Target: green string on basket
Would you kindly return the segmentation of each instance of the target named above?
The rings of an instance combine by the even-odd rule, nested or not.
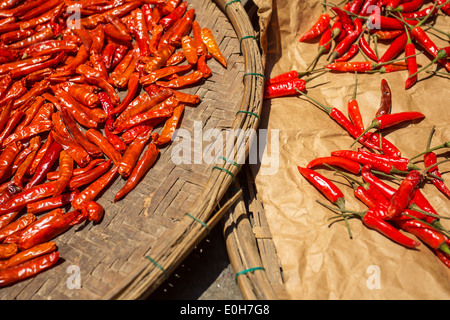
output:
[[[251,75],[258,76],[264,79],[265,77],[263,74],[259,73],[245,73],[243,76],[242,82],[243,81],[244,81],[246,76]]]
[[[150,257],[149,256],[145,256],[145,258],[146,258],[150,261],[157,267],[162,271],[166,278],[168,278],[168,275],[165,269],[156,261]]]
[[[241,169],[241,165],[235,161],[234,160],[230,160],[222,156],[220,157],[218,157],[228,163],[232,164],[238,168],[239,170]]]
[[[243,113],[252,115],[258,119],[260,119],[259,115],[250,111],[244,110],[240,110],[236,112],[236,115],[240,114],[238,113]]]
[[[257,270],[266,270],[262,267],[253,267],[255,268],[251,268],[244,270],[241,271],[236,273],[235,278],[236,283],[237,281],[238,276],[251,272],[253,272]]]
[[[235,178],[235,175],[230,171],[224,168],[216,166],[215,165],[212,169],[212,170],[217,169],[225,172],[230,175],[233,179],[234,182]]]
[[[255,36],[251,35],[246,35],[248,36],[243,36],[240,40],[240,53],[242,56],[242,40],[248,39],[252,39],[257,40],[257,38]]]
[[[224,11],[226,12],[228,6],[233,3],[240,2],[240,0],[231,0],[233,1],[229,1],[229,2],[225,4]]]
[[[206,229],[208,234],[210,233],[210,229],[208,225],[204,222],[199,219],[188,213],[185,213],[185,215],[191,218],[201,224]]]

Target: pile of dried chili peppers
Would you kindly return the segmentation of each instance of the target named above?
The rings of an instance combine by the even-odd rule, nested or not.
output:
[[[299,173],[312,184],[332,204],[318,203],[338,214],[330,219],[345,220],[351,238],[352,236],[348,220],[352,218],[359,218],[365,226],[378,232],[395,242],[407,248],[415,248],[422,243],[429,247],[446,266],[450,268],[450,232],[441,224],[441,220],[448,218],[438,213],[433,207],[423,191],[424,184],[431,183],[440,191],[444,198],[450,199],[450,189],[445,183],[438,166],[449,159],[438,161],[436,150],[450,147],[450,143],[446,142],[437,146],[431,147],[434,128],[431,134],[425,151],[411,158],[403,157],[399,149],[384,137],[383,129],[395,130],[398,124],[406,125],[413,121],[419,121],[425,117],[421,112],[392,112],[392,101],[389,85],[382,79],[381,88],[381,103],[374,115],[372,125],[365,127],[355,94],[348,102],[348,118],[340,110],[326,106],[300,91],[298,92],[324,111],[362,145],[356,150],[349,149],[333,151],[328,155],[311,160],[306,166],[298,166]],[[349,210],[346,206],[350,201],[346,201],[343,190],[331,179],[318,172],[320,168],[333,171],[333,175],[340,175],[352,186],[352,194],[368,208],[363,212]],[[423,169],[417,165],[416,160],[423,161]],[[377,131],[370,132],[370,128],[377,128]]]
[[[158,158],[159,150],[170,143],[175,130],[179,126],[185,106],[197,106],[201,97],[178,90],[188,86],[201,85],[212,73],[207,61],[213,58],[226,68],[227,63],[210,29],[201,27],[195,17],[195,9],[190,9],[187,2],[178,0],[0,0],[0,145],[0,286],[6,286],[34,275],[55,265],[60,257],[53,239],[73,226],[90,221],[100,223],[105,210],[96,200],[116,178],[122,177],[126,182],[113,201],[118,201],[134,189]],[[120,90],[125,93],[124,98],[119,97]]]
[[[408,70],[408,76],[405,81],[405,89],[409,89],[417,82],[419,73],[432,65],[445,70],[444,74],[450,73],[450,47],[443,47],[436,44],[430,37],[430,32],[437,31],[449,35],[444,31],[434,29],[433,24],[440,15],[450,15],[450,1],[442,0],[434,0],[432,4],[426,4],[424,0],[349,0],[342,6],[331,4],[324,4],[324,10],[310,29],[300,36],[299,42],[319,40],[317,56],[306,69],[313,70],[321,56],[328,54],[327,63],[324,67],[334,72],[386,73],[404,70]],[[430,58],[430,64],[421,69],[417,62],[416,56],[423,52]],[[379,55],[378,44],[382,43],[387,47],[383,54]],[[358,58],[362,56],[364,60],[355,61],[354,57]],[[326,10],[330,6],[330,11]]]

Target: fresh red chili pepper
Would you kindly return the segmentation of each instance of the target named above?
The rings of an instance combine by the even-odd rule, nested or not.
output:
[[[353,58],[359,51],[359,46],[356,44],[352,44],[349,49],[345,55],[341,56],[338,58],[334,59],[335,62],[342,62],[347,61]]]
[[[369,209],[363,218],[363,222],[366,226],[379,232],[391,240],[408,248],[414,248],[419,247],[420,243],[410,238],[402,233],[396,228],[382,218],[383,213],[380,213],[381,208],[369,208]]]
[[[337,166],[346,170],[352,173],[356,174],[360,173],[360,171],[362,167],[359,163],[349,159],[341,157],[335,156],[329,156],[325,157],[322,157],[314,159],[307,164],[306,168],[311,169],[312,169],[318,166],[325,164],[333,166]]]
[[[374,11],[369,17],[369,20],[372,26],[378,26],[382,30],[403,30],[404,28],[404,23],[395,18],[388,17],[381,15]],[[406,20],[406,22],[410,25],[415,25],[419,23],[417,20]]]
[[[0,286],[4,287],[15,283],[30,277],[34,276],[39,273],[55,265],[58,260],[59,256],[59,252],[56,251],[36,258],[22,263],[18,265],[0,271]]]
[[[379,130],[385,129],[404,122],[409,121],[422,119],[426,116],[419,112],[410,111],[406,111],[408,112],[403,112],[387,114],[376,117],[372,122],[358,138],[362,137],[366,133],[373,128],[377,128]]]
[[[297,89],[302,92],[306,91],[306,81],[302,79],[297,78],[289,80],[282,82],[271,84],[264,87],[264,99],[270,99],[279,97],[288,96],[294,95],[298,93]]]
[[[400,53],[404,52],[404,49],[407,42],[407,35],[408,34],[404,33],[396,37],[383,55],[378,61],[378,63],[384,63],[391,60],[396,58]]]
[[[417,167],[407,158],[406,158],[399,156],[391,156],[384,154],[373,153],[363,149],[361,149],[357,151],[368,155],[374,159],[377,159],[381,161],[387,162],[391,164],[397,169],[401,171],[405,171],[405,172],[410,170],[417,169]]]
[[[363,31],[362,27],[362,23],[361,19],[355,19],[354,21],[355,29],[352,31],[347,33],[343,40],[336,44],[335,48],[331,54],[330,57],[331,60],[334,60],[339,57],[345,54],[353,44],[359,37]]]
[[[370,164],[375,169],[387,174],[394,173],[402,173],[406,172],[397,168],[398,164],[391,161],[387,161],[387,160],[383,158],[377,157],[375,153],[364,152],[360,152],[349,150],[337,150],[331,152],[331,156],[343,157],[357,162],[363,165]]]
[[[360,133],[360,129],[356,126],[345,116],[343,112],[336,108],[329,107],[324,105],[312,98],[308,96],[300,91],[297,92],[306,97],[313,102],[323,111],[327,113],[329,116],[348,132],[352,137],[356,138]],[[378,150],[381,148],[364,138],[359,137],[359,142],[363,145],[371,149]]]
[[[441,179],[434,178],[432,181],[433,185],[445,195],[449,198],[450,198],[450,189],[445,185],[444,181],[440,180]],[[432,152],[430,152],[424,155],[424,164],[427,168],[437,163],[437,157],[436,153]],[[442,178],[442,177],[437,165],[436,166],[431,168],[428,172],[433,174],[435,176]]]
[[[408,13],[413,12],[417,10],[424,4],[425,0],[411,0],[399,4],[393,11],[397,12]]]
[[[333,10],[336,14],[344,29],[347,33],[350,33],[354,31],[355,30],[355,26],[349,14],[345,11],[338,7],[332,7],[331,10]]]
[[[149,170],[155,162],[159,154],[159,150],[157,146],[150,142],[147,149],[139,160],[136,164],[128,178],[124,186],[119,190],[115,196],[114,201],[115,202],[122,198],[135,188],[140,181],[143,177]]]
[[[372,35],[378,39],[383,40],[393,40],[405,32],[401,30],[377,30],[373,32]]]
[[[364,37],[365,36],[361,36],[359,40],[359,46],[364,54],[369,58],[374,61],[378,61],[378,59],[377,55],[373,49],[372,49],[367,41]]]
[[[330,202],[339,207],[342,208],[345,206],[345,198],[342,192],[335,184],[325,177],[311,169],[305,168],[298,166],[299,172],[321,192]]]
[[[347,106],[348,114],[351,121],[362,133],[364,130],[364,125],[358,102],[356,99],[357,87],[357,81],[356,72],[355,75],[355,85],[353,94],[352,98],[348,101]]]
[[[421,221],[408,216],[414,216],[414,211],[409,209],[405,209],[402,216],[396,219],[395,219],[394,223],[402,229],[414,235],[427,245],[433,249],[438,249],[449,254],[450,250],[447,244],[446,238],[442,233],[431,227],[430,227]]]
[[[392,219],[397,217],[402,214],[403,211],[408,208],[409,205],[419,184],[423,179],[423,177],[418,170],[412,170],[402,181],[399,187],[396,191],[391,197],[389,206],[387,210],[387,218]]]
[[[308,31],[307,31],[300,37],[299,41],[302,42],[310,40],[322,34],[329,26],[331,18],[329,14],[327,13],[321,13],[318,19]]]

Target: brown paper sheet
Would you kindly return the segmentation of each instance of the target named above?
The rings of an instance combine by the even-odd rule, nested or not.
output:
[[[294,97],[284,97],[265,102],[260,129],[268,128],[268,134],[265,157],[261,160],[262,164],[253,166],[257,188],[262,200],[285,277],[287,289],[292,299],[450,299],[450,271],[424,243],[417,249],[411,250],[394,243],[377,232],[366,228],[357,218],[349,221],[354,239],[349,238],[345,224],[341,222],[329,226],[329,218],[336,215],[318,204],[316,200],[328,201],[298,173],[297,165],[305,166],[313,158],[329,155],[331,151],[350,148],[353,139],[325,113],[321,111],[304,98]],[[432,127],[437,126],[432,145],[437,145],[450,139],[450,115],[449,111],[450,83],[448,77],[431,77],[424,79],[428,74],[420,74],[420,81],[410,90],[403,90],[407,72],[398,72],[387,74],[358,74],[357,97],[365,123],[369,123],[379,106],[381,93],[380,88],[381,79],[385,78],[391,87],[393,99],[393,112],[412,110],[426,114],[425,120],[397,127],[393,130],[383,132],[402,152],[403,156],[410,157],[424,150]],[[311,0],[262,1],[258,4],[272,5],[271,20],[267,33],[267,55],[266,78],[291,70],[304,71],[316,54],[318,40],[300,44],[298,39],[316,20],[322,9],[320,2]],[[324,104],[338,108],[346,114],[347,102],[351,97],[354,89],[354,74],[330,74],[308,82],[308,94]],[[345,193],[348,209],[362,211],[367,210],[353,195],[350,186],[341,178],[333,175],[332,171],[321,168],[317,170],[335,181]],[[423,191],[437,211],[444,216],[450,216],[450,202],[431,185],[427,184]],[[449,32],[450,17],[439,17],[437,27]],[[441,165],[445,178],[449,181],[450,162]],[[416,58],[424,66],[431,60],[423,54]],[[271,133],[280,135],[274,146],[271,141]],[[318,63],[317,68],[326,64],[326,54]],[[383,53],[387,47],[380,43],[379,54]],[[449,155],[441,149],[439,160]],[[271,168],[277,158],[279,163],[276,171]],[[441,45],[449,44],[432,36]],[[450,223],[443,221],[443,226],[450,227]],[[355,144],[352,149],[356,150],[360,145]]]

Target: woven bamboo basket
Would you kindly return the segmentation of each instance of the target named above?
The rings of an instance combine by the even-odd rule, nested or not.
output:
[[[240,173],[239,180],[234,183],[234,189],[243,191],[239,198],[225,215],[222,220],[223,231],[226,243],[227,252],[232,266],[236,274],[236,281],[245,300],[285,300],[289,299],[285,286],[283,272],[266,218],[263,204],[259,198],[254,181],[254,177],[250,167],[244,166]]]
[[[134,191],[117,203],[113,203],[114,195],[125,183],[118,178],[97,201],[105,207],[105,217],[99,225],[88,224],[71,229],[55,239],[61,258],[59,264],[37,276],[0,290],[0,299],[41,300],[45,299],[64,300],[76,299],[103,300],[119,299],[128,300],[143,299],[152,293],[183,260],[219,221],[241,194],[240,192],[222,202],[222,198],[241,168],[235,163],[245,161],[258,124],[262,106],[263,67],[259,45],[253,28],[245,10],[239,1],[207,0],[189,0],[189,7],[196,9],[196,18],[202,27],[210,28],[228,62],[226,70],[212,59],[210,65],[213,75],[200,86],[186,88],[185,92],[200,95],[201,101],[197,107],[186,109],[180,126],[194,136],[194,124],[202,123],[201,131],[216,129],[223,133],[234,129],[232,148],[227,146],[225,141],[218,147],[224,151],[215,161],[197,163],[193,160],[180,164],[173,163],[172,155],[176,142],[161,150],[160,158]],[[194,145],[191,154],[197,152]]]

